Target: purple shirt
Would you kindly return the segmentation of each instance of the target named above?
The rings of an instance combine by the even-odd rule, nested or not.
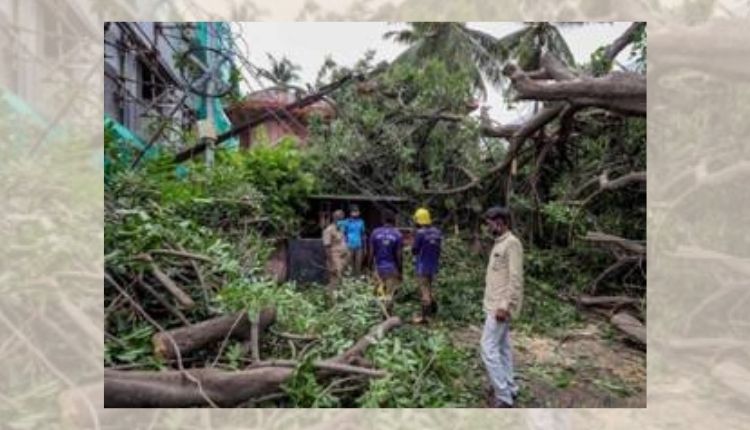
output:
[[[375,229],[371,235],[370,242],[373,252],[374,263],[378,273],[382,277],[397,274],[399,270],[397,262],[397,257],[401,251],[403,243],[401,233],[394,227],[383,226]]]
[[[415,271],[417,276],[433,276],[437,273],[439,265],[439,260],[441,251],[442,235],[440,230],[435,227],[423,227],[417,229],[412,250],[415,260]]]

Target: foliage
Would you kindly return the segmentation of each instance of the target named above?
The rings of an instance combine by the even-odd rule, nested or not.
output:
[[[295,64],[285,56],[280,59],[278,59],[268,52],[267,55],[270,65],[267,70],[263,69],[259,70],[260,75],[277,85],[284,86],[288,86],[300,79],[299,71],[302,69],[299,65]]]
[[[471,75],[462,67],[450,68],[443,60],[431,59],[419,67],[408,64],[395,64],[376,78],[376,91],[363,93],[355,86],[344,89],[335,95],[338,115],[330,124],[318,123],[312,125],[309,142],[319,161],[318,167],[323,189],[332,192],[403,195],[414,196],[417,201],[424,199],[423,190],[447,188],[458,185],[467,180],[463,166],[472,166],[475,174],[480,174],[488,163],[485,149],[479,140],[479,123],[465,115],[471,108],[466,106],[472,99]],[[450,208],[481,207],[484,203],[481,198],[478,204],[469,204],[478,198],[477,194],[470,192],[461,195],[432,198],[431,210],[439,216]],[[437,121],[437,114],[455,115],[456,121]]]
[[[388,377],[371,382],[368,391],[357,400],[363,407],[459,407],[478,403],[481,390],[479,379],[471,377],[475,370],[471,368],[473,349],[454,347],[445,330],[435,329],[427,330],[415,327],[403,327],[397,336],[392,336],[385,339],[370,350],[367,355],[378,367],[390,371]]]

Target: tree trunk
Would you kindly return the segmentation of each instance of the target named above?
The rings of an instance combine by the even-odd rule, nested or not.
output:
[[[104,406],[124,408],[158,408],[208,406],[233,407],[251,399],[279,391],[282,384],[291,377],[295,369],[284,361],[266,366],[261,362],[259,366],[240,371],[224,371],[210,368],[162,371],[123,371],[105,370],[104,381]],[[350,364],[361,358],[367,348],[381,338],[390,330],[401,325],[401,320],[397,317],[391,317],[370,329],[368,333],[342,354],[330,359],[316,362],[315,366],[326,372],[333,373],[352,373],[364,376],[379,377],[385,374],[377,370],[353,366]],[[236,321],[237,315],[219,318],[229,320],[218,323],[214,321],[212,326],[222,326],[224,335]],[[245,324],[242,329],[249,332],[250,328]],[[265,318],[261,312],[261,322]],[[245,316],[240,321],[248,321]],[[271,315],[275,315],[275,311],[271,310]]]
[[[152,339],[155,355],[168,359],[173,359],[177,355],[170,337],[172,338],[179,349],[181,355],[203,347],[213,342],[219,341],[228,336],[237,339],[252,339],[252,323],[245,312],[213,318],[194,325],[182,327],[155,334]],[[267,308],[260,311],[258,328],[260,332],[275,322],[276,313],[274,308]]]
[[[210,406],[209,400],[219,407],[233,407],[251,398],[277,391],[280,385],[292,375],[295,369],[283,367],[267,367],[242,371],[225,371],[214,369],[193,369],[182,371],[167,371],[163,372],[145,371],[105,371],[104,384],[104,407],[131,408],[164,408]],[[189,373],[193,378],[188,377],[185,373]]]

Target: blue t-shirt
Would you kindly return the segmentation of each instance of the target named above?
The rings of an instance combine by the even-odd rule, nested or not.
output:
[[[346,238],[347,247],[353,250],[357,250],[363,248],[363,238],[365,230],[365,222],[360,218],[347,218],[344,223],[344,231]]]
[[[442,235],[440,230],[435,227],[423,227],[417,229],[412,249],[415,261],[415,271],[418,276],[434,276],[438,270],[441,251]]]
[[[370,239],[370,243],[372,247],[374,263],[380,277],[383,277],[398,273],[397,257],[401,251],[403,242],[401,233],[395,227],[383,227],[375,228]]]

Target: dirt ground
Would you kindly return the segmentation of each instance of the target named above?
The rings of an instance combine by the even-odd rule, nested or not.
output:
[[[515,407],[592,408],[598,407],[611,408],[638,408],[646,406],[646,353],[627,345],[613,333],[606,323],[592,320],[582,328],[570,331],[560,338],[513,333],[512,338],[514,353],[516,378],[521,388]],[[454,332],[453,341],[461,345],[478,347],[482,328],[474,325]],[[483,366],[477,352],[478,369],[483,370]]]

